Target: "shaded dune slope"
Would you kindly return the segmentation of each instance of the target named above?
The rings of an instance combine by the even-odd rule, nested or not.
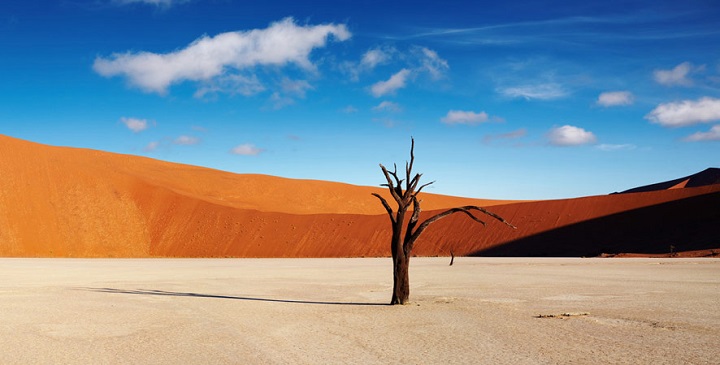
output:
[[[526,224],[512,237],[492,237],[499,227],[488,231],[487,237],[481,239],[485,244],[470,254],[476,256],[540,256],[571,257],[626,253],[659,254],[682,251],[709,250],[720,248],[720,184],[711,186],[664,191],[592,197],[549,202],[538,205],[531,215],[518,217],[518,221]],[[528,210],[521,207],[505,206],[496,210],[502,214],[527,214]],[[544,222],[548,227],[532,226],[535,222]]]
[[[241,175],[138,157],[79,149],[46,146],[0,136],[0,256],[101,257],[340,257],[389,256],[389,219],[371,192],[386,193],[383,189],[317,181],[285,179],[260,175]],[[560,200],[528,202],[504,202],[423,194],[424,217],[448,207],[469,204],[485,206],[519,226],[516,231],[490,220],[486,228],[460,214],[447,218],[431,226],[417,243],[414,254],[425,256],[455,254],[518,256],[538,255],[584,256],[607,252],[664,252],[671,242],[679,249],[720,248],[718,233],[713,228],[720,226],[717,207],[720,184],[698,187]],[[679,228],[674,231],[652,229],[656,225]]]

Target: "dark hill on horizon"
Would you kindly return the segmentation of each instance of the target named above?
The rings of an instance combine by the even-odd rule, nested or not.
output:
[[[720,184],[720,168],[709,168],[692,175],[668,181],[637,187],[620,192],[620,194],[629,193],[646,192],[651,191],[697,187],[716,184]]]
[[[371,192],[386,193],[384,189],[312,180],[299,180],[260,175],[235,174],[200,167],[170,163],[142,157],[75,148],[45,146],[0,135],[0,256],[9,257],[350,257],[389,256],[390,227],[387,216]],[[569,199],[523,202],[485,200],[422,194],[425,217],[446,208],[461,205],[482,205],[501,215],[518,227],[516,231],[491,220],[485,228],[461,214],[435,223],[418,241],[413,252],[418,256],[458,255],[507,256],[588,256],[625,253],[652,254],[667,253],[671,245],[678,251],[720,249],[720,184],[689,187],[676,188]]]

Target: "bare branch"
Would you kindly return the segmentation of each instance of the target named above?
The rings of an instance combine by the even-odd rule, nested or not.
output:
[[[422,175],[422,174],[419,173],[414,176],[409,185],[407,190],[413,192],[413,194],[415,194],[415,190],[419,182]]]
[[[379,199],[386,210],[388,214],[393,225],[395,224],[395,220],[394,213],[392,209],[386,199],[383,198],[383,197],[376,193],[371,194]]]
[[[412,196],[413,204],[413,214],[409,222],[409,231],[414,227],[417,222],[418,221],[421,210],[420,206],[420,202],[416,197],[415,195]]]
[[[397,192],[396,188],[391,178],[391,174],[381,163],[380,166],[387,181],[387,184],[383,184],[383,186],[387,186],[390,191],[392,196],[399,204],[402,200],[400,196]]]
[[[414,160],[414,139],[415,138],[411,137],[411,149],[410,153],[411,157],[409,168],[408,170],[411,171],[413,166]]]
[[[415,195],[410,195],[413,203],[413,213],[407,225],[405,233],[405,237],[403,243],[403,248],[406,255],[409,255],[412,248],[413,242],[416,240],[412,238],[415,228],[418,222],[421,211],[420,202]]]
[[[417,190],[415,194],[415,195],[419,194],[422,190],[424,188],[427,186],[431,185],[431,184],[435,183],[435,181],[431,181],[431,182],[421,185]]]
[[[435,215],[427,219],[417,227],[417,229],[412,234],[409,241],[404,242],[406,246],[407,244],[410,251],[415,241],[429,225],[441,219],[456,213],[463,213],[465,214],[475,221],[481,223],[485,227],[485,222],[474,216],[470,211],[472,210],[476,210],[492,217],[516,230],[516,227],[508,222],[503,218],[498,215],[478,206],[463,206],[450,209]]]
[[[396,182],[396,188],[399,187],[401,187],[401,185],[404,180],[399,178],[398,174],[397,173],[397,166],[394,162],[394,170],[391,174],[394,178]]]

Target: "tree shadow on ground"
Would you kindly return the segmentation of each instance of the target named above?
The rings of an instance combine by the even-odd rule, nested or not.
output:
[[[136,295],[165,296],[180,297],[208,298],[251,301],[300,304],[331,305],[362,306],[388,306],[391,304],[383,303],[371,303],[349,302],[323,301],[298,300],[286,299],[263,298],[255,297],[232,296],[208,294],[181,292],[176,292],[159,290],[137,289],[130,290],[128,289],[106,288],[78,288],[82,290],[103,293]]]

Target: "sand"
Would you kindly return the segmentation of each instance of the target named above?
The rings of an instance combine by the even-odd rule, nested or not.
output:
[[[411,262],[411,305],[387,307],[391,289],[391,259],[0,259],[0,363],[5,364],[353,364],[717,364],[720,359],[720,310],[720,259],[550,259],[457,257],[451,267],[448,258],[414,258]]]
[[[387,193],[386,189],[310,180],[299,180],[259,175],[238,174],[132,156],[75,148],[45,146],[0,135],[0,257],[133,257],[137,258],[158,257],[368,257],[389,256],[390,224],[383,207],[371,192]],[[413,252],[419,256],[458,255],[500,256],[597,256],[601,254],[633,253],[656,254],[684,251],[718,249],[720,217],[720,184],[699,187],[532,202],[486,200],[421,194],[423,218],[452,206],[477,205],[488,207],[519,228],[515,230],[491,220],[486,228],[461,213],[433,224],[418,241]],[[368,174],[377,174],[379,184],[384,180],[379,169]],[[714,170],[710,170],[706,181],[714,182]]]

